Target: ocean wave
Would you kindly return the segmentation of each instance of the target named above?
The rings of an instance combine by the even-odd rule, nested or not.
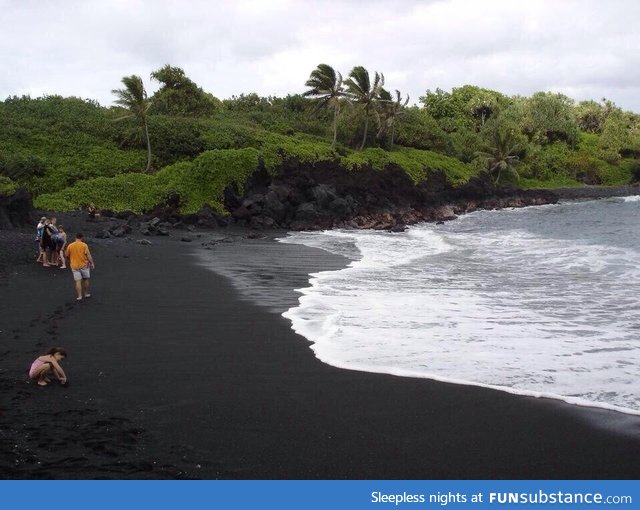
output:
[[[373,231],[332,231],[315,234],[293,234],[284,241],[307,244],[334,252],[351,250],[353,262],[344,270],[312,274],[308,287],[300,290],[299,305],[285,312],[294,330],[312,342],[312,349],[320,360],[338,367],[476,385],[527,395],[559,398],[571,403],[640,413],[640,398],[628,390],[636,384],[635,366],[640,365],[640,348],[637,344],[637,311],[640,307],[640,250],[597,243],[598,236],[610,230],[606,222],[597,225],[591,240],[556,238],[553,231],[562,221],[590,225],[589,217],[605,209],[567,207],[562,209],[528,209],[529,213],[504,211],[488,212],[442,226],[430,224],[418,225],[401,234]],[[540,222],[545,222],[550,235],[540,235]]]

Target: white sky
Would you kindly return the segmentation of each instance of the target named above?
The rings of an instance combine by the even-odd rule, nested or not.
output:
[[[166,64],[182,67],[193,82],[220,98],[251,92],[278,96],[305,91],[304,83],[318,63],[328,63],[346,76],[355,64],[386,74],[386,89],[409,93],[413,104],[428,89],[446,89],[470,83],[510,94],[528,95],[539,90],[559,91],[579,100],[609,98],[625,109],[640,112],[640,3],[636,0],[326,0],[0,0],[0,100],[12,95],[57,94],[95,99],[105,106],[112,103],[111,89],[120,88],[123,75],[140,74],[150,94],[158,85],[149,79],[150,73]]]

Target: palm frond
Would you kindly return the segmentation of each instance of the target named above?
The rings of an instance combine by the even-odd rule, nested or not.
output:
[[[131,111],[144,112],[148,109],[148,104],[147,95],[142,80],[139,76],[134,75],[122,78],[122,82],[125,86],[125,88],[112,90],[112,93],[117,96],[114,102],[115,104]]]

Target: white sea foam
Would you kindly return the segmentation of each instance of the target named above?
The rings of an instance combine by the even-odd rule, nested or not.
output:
[[[637,196],[631,196],[623,197],[623,201],[626,202],[636,202],[640,201],[640,195],[635,195]]]
[[[312,348],[318,358],[329,364],[344,368],[484,386],[520,394],[558,398],[574,404],[597,406],[640,415],[640,396],[636,390],[640,351],[638,315],[640,308],[640,252],[633,243],[614,246],[594,242],[588,234],[578,239],[564,239],[564,227],[570,231],[589,212],[587,224],[594,223],[591,208],[562,207],[553,209],[534,208],[517,211],[481,212],[443,226],[419,225],[402,234],[368,231],[335,231],[293,234],[283,241],[318,247],[355,258],[345,270],[312,274],[309,287],[300,290],[299,305],[285,312],[294,330],[313,342]]]

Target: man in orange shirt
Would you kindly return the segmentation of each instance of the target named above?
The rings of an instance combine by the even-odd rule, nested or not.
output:
[[[88,291],[89,287],[90,269],[96,268],[87,245],[83,240],[83,233],[77,233],[75,241],[66,246],[65,255],[69,260],[69,266],[72,271],[75,283],[75,287],[77,295],[77,301],[87,298],[91,296]]]

